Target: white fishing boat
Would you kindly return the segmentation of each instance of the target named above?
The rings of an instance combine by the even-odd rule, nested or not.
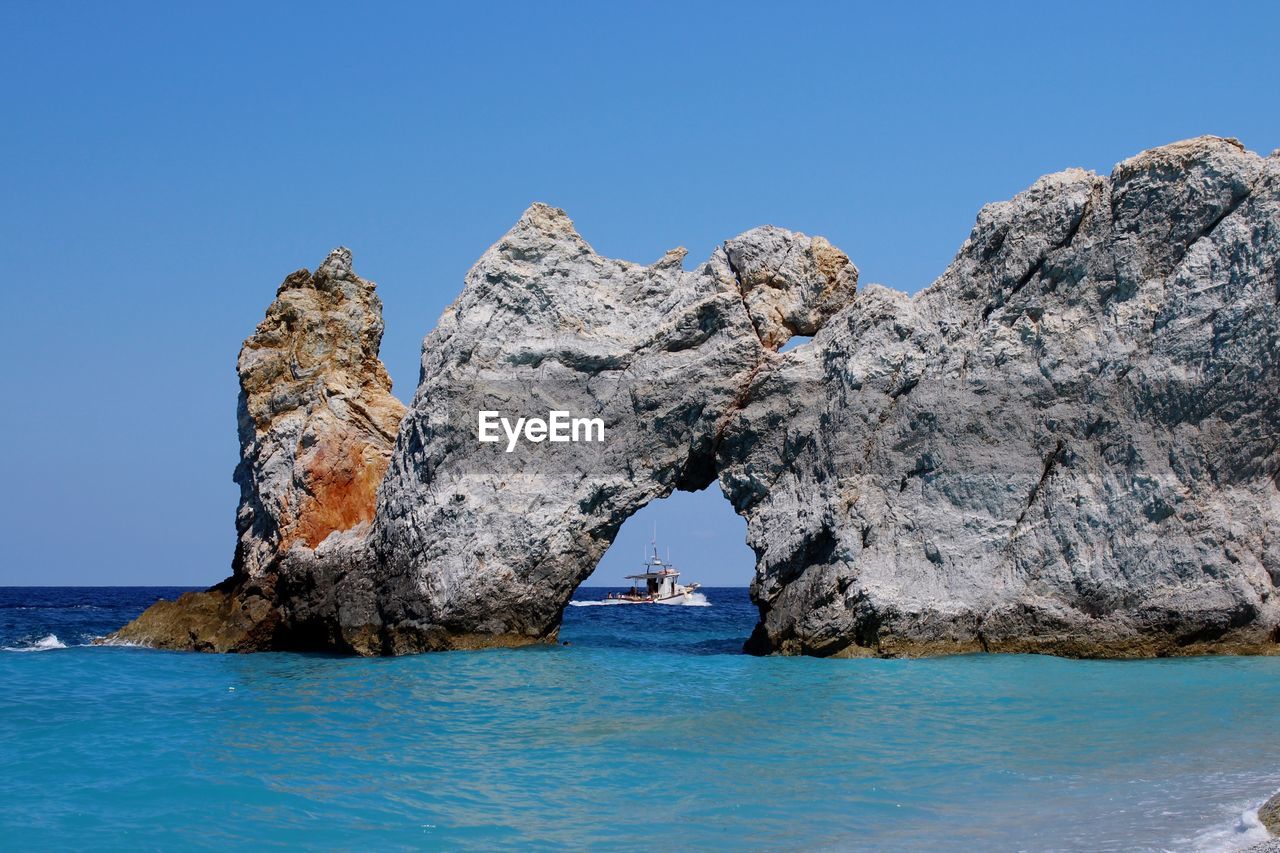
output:
[[[674,604],[678,605],[691,603],[695,592],[701,587],[697,582],[686,585],[678,583],[679,572],[669,559],[665,563],[659,556],[655,537],[652,547],[652,554],[645,563],[643,572],[625,577],[633,582],[631,589],[621,593],[609,593],[607,600],[617,603],[638,604]]]

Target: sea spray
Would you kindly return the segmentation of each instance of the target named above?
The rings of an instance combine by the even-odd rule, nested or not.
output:
[[[66,644],[60,641],[56,635],[52,634],[47,635],[23,645],[1,647],[3,651],[16,652],[33,652],[67,648]]]

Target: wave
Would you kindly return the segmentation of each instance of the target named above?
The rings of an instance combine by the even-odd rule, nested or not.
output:
[[[153,648],[147,644],[129,640],[122,639],[109,635],[94,637],[92,641],[86,645],[109,647],[138,648]]]
[[[661,606],[711,607],[711,603],[703,593],[694,593],[685,599],[678,602],[665,603]],[[571,600],[568,605],[578,607],[621,605],[629,603],[616,599],[605,599],[603,600]]]
[[[1229,826],[1215,826],[1199,834],[1191,840],[1191,849],[1195,851],[1213,852],[1228,851],[1242,851],[1271,838],[1270,833],[1258,818],[1258,805],[1242,810],[1237,819]]]
[[[56,635],[49,634],[41,638],[25,645],[7,647],[3,647],[3,651],[18,652],[33,652],[67,648],[66,644],[60,641]]]

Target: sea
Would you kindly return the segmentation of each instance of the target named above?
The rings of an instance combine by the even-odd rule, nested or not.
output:
[[[579,589],[556,646],[363,659],[316,654],[211,655],[89,645],[176,588],[26,588],[0,588],[0,842],[7,849],[176,849],[302,845],[325,848],[538,849],[1036,850],[1231,850],[1266,837],[1253,811],[1280,783],[1280,658],[1200,658],[1117,662],[1016,655],[974,655],[918,660],[759,658],[740,653],[757,617],[744,588],[706,589],[697,606],[601,606],[605,589]]]

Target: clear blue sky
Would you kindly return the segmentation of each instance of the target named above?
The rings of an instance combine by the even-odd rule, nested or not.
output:
[[[2,446],[5,450],[0,584],[206,584],[227,575],[233,545],[236,353],[288,271],[316,265],[335,244],[351,246],[360,274],[377,281],[387,310],[383,354],[402,400],[413,394],[420,341],[458,290],[467,267],[536,199],[563,207],[601,253],[647,262],[680,244],[701,260],[724,238],[765,222],[826,235],[860,265],[863,279],[915,292],[943,270],[985,202],[1007,198],[1044,173],[1075,165],[1103,171],[1140,149],[1203,133],[1233,135],[1264,154],[1280,145],[1280,15],[1266,3],[836,4],[252,4],[5,2],[0,6],[3,182],[0,197],[4,265]],[[637,562],[651,515],[693,578],[709,584],[746,583],[752,558],[741,542],[745,527],[714,490],[644,513],[601,567],[609,581]]]

